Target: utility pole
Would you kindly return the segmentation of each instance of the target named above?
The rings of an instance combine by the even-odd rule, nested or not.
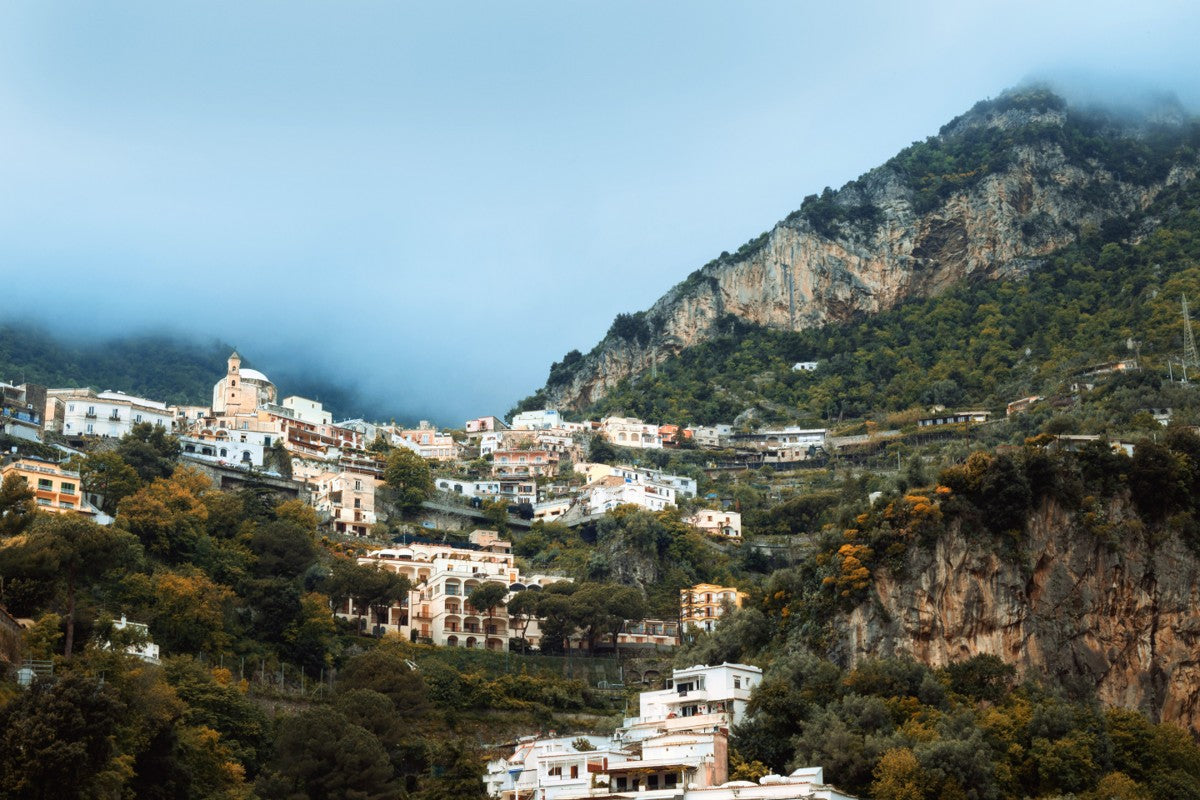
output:
[[[1200,369],[1200,355],[1198,355],[1190,318],[1189,309],[1186,295],[1182,295],[1182,312],[1184,324],[1183,383],[1187,383],[1187,369],[1190,365],[1194,370]]]

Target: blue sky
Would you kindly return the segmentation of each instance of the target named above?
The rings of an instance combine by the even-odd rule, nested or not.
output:
[[[259,365],[288,361],[298,352],[312,369],[357,386],[388,416],[399,412],[458,424],[469,415],[501,413],[542,383],[550,363],[571,348],[590,349],[618,312],[641,310],[696,267],[758,234],[826,185],[840,186],[984,98],[1032,77],[1048,76],[1101,95],[1146,85],[1175,92],[1191,108],[1200,108],[1200,4],[1188,2],[734,3],[522,3],[240,2],[6,2],[0,6],[0,257],[4,271],[34,277],[0,287],[0,317],[41,317],[72,336],[164,328],[231,341]]]

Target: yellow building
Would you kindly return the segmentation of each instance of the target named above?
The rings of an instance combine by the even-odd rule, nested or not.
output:
[[[740,608],[747,596],[746,592],[739,591],[736,587],[724,587],[713,584],[702,583],[680,590],[680,620],[683,628],[693,627],[708,631],[713,630],[719,617],[723,614],[726,606]]]
[[[14,473],[23,478],[34,492],[38,509],[53,513],[82,513],[94,516],[98,511],[84,499],[79,474],[64,468],[53,462],[24,456],[0,467],[0,481]]]

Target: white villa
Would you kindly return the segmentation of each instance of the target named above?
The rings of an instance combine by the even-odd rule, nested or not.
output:
[[[750,693],[761,681],[761,669],[739,663],[675,670],[665,690],[641,693],[639,717],[629,719],[611,738],[588,736],[521,739],[511,756],[490,761],[483,779],[489,796],[503,800],[591,800],[625,798],[655,800],[855,800],[825,783],[821,767],[799,769],[786,776],[769,774],[758,781],[728,781],[728,736],[730,727],[744,718]]]

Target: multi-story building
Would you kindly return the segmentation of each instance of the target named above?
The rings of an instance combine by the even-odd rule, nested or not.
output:
[[[740,512],[731,511],[721,511],[709,509],[702,509],[694,514],[684,517],[683,521],[701,532],[711,535],[734,539],[740,539],[742,535],[742,524]]]
[[[498,450],[493,453],[492,472],[494,477],[528,478],[550,476],[555,473],[559,459],[558,454],[542,449],[525,450]]]
[[[456,545],[419,541],[373,552],[359,559],[359,563],[374,565],[406,576],[414,586],[406,601],[387,610],[386,618],[375,619],[376,623],[407,638],[427,640],[437,645],[496,650],[508,650],[512,640],[522,638],[535,647],[541,639],[536,619],[511,619],[505,605],[507,598],[492,609],[474,609],[467,599],[474,589],[488,582],[502,583],[512,592],[569,579],[543,575],[523,576],[515,565],[510,543],[500,539],[494,531],[478,530],[470,534],[468,543]],[[337,611],[342,616],[351,617],[357,614],[351,601]]]
[[[494,416],[487,416],[465,421],[464,431],[469,434],[474,434],[509,430],[510,426],[500,419]]]
[[[579,462],[574,465],[574,470],[585,475],[587,482],[593,482],[609,476],[619,477],[630,483],[655,484],[672,488],[676,492],[685,496],[697,496],[698,485],[695,479],[685,476],[671,475],[660,470],[622,465],[613,465]]]
[[[740,450],[752,452],[760,456],[764,463],[791,463],[803,461],[818,455],[825,447],[827,431],[823,429],[803,429],[796,426],[776,429],[763,429],[755,432],[733,434],[729,440],[732,446]]]
[[[580,502],[586,514],[591,515],[605,514],[622,505],[635,505],[653,511],[659,511],[675,506],[675,489],[661,484],[633,482],[621,477],[611,475],[585,486],[579,495]]]
[[[225,436],[219,439],[187,435],[178,436],[182,453],[185,457],[250,468],[262,468],[264,464],[264,440],[270,441],[272,436],[253,432],[237,431],[232,433],[224,431]]]
[[[511,429],[516,430],[538,430],[560,428],[564,421],[559,411],[552,409],[543,409],[518,413],[512,418]]]
[[[375,505],[376,488],[383,482],[369,475],[345,471],[324,473],[317,480],[312,502],[318,512],[328,516],[328,522],[336,532],[365,537],[377,520]]]
[[[0,482],[12,474],[22,478],[34,493],[36,502],[40,510],[52,513],[82,513],[103,522],[111,520],[84,498],[79,473],[68,469],[54,462],[32,457],[22,457],[0,466]]]
[[[712,426],[700,426],[693,428],[694,438],[697,447],[705,449],[722,449],[728,447],[733,433],[732,426],[727,424],[719,424]]]
[[[315,425],[331,425],[333,422],[331,414],[323,408],[323,404],[319,401],[297,396],[290,396],[283,399],[281,405],[292,412],[295,419]]]
[[[657,800],[854,800],[825,783],[821,767],[799,768],[787,776],[769,774],[758,781],[728,781],[728,736],[731,726],[744,719],[751,690],[761,682],[761,669],[737,664],[675,670],[665,690],[641,693],[639,717],[629,719],[611,738],[585,737],[526,738],[519,741],[512,755],[489,762],[484,779],[489,796],[505,800],[605,800],[634,797]]]
[[[43,415],[46,405],[47,391],[44,386],[26,383],[16,385],[0,382],[0,433],[16,438],[34,441],[41,441]]]
[[[70,394],[55,394],[62,402],[61,432],[68,436],[89,436],[119,438],[129,433],[135,425],[143,422],[162,427],[169,431],[174,430],[176,415],[175,410],[164,403],[119,392],[108,391],[97,393],[89,389],[82,389]]]
[[[625,447],[649,449],[662,449],[662,438],[657,425],[646,423],[639,419],[633,418],[609,417],[601,420],[601,432],[612,444]]]
[[[735,587],[725,587],[713,584],[702,583],[680,590],[680,622],[686,628],[695,628],[708,631],[713,630],[718,620],[725,612],[725,608],[740,608],[747,596],[747,592],[741,592]]]
[[[402,429],[391,426],[384,427],[392,445],[406,447],[429,460],[446,461],[455,459],[460,449],[450,434],[439,432],[430,422],[422,420],[417,429]]]

